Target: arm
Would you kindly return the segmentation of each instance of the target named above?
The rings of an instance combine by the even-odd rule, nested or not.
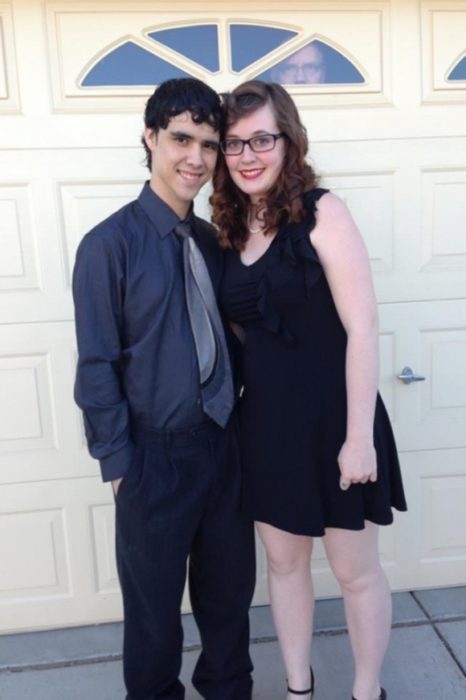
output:
[[[115,252],[101,236],[92,234],[85,237],[78,249],[73,276],[73,291],[78,349],[79,354],[75,387],[75,400],[83,411],[86,436],[90,453],[94,458],[99,459],[104,481],[116,480],[124,476],[132,461],[134,446],[130,438],[128,404],[121,388],[118,368],[121,360],[121,338],[123,283],[122,267]]]
[[[323,266],[338,313],[347,334],[346,367],[347,411],[347,427],[346,438],[338,457],[342,480],[355,483],[376,480],[376,456],[373,444],[373,424],[378,381],[378,325],[377,310],[368,255],[362,238],[346,206],[338,197],[330,193],[323,196],[318,204],[317,224],[312,233],[312,242]]]

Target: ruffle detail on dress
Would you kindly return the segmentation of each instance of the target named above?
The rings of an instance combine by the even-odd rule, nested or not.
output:
[[[307,298],[309,298],[312,289],[319,280],[323,273],[322,267],[319,259],[309,239],[309,234],[315,225],[315,215],[311,217],[307,218],[306,223],[310,224],[306,230],[302,231],[302,223],[299,231],[296,226],[289,226],[284,230],[282,239],[279,243],[279,247],[282,259],[286,259],[294,268],[298,263],[298,260],[304,261],[304,274]]]
[[[305,202],[308,209],[308,214],[303,222],[287,225],[277,233],[277,237],[273,260],[265,272],[258,286],[258,307],[262,317],[264,327],[271,332],[282,336],[285,341],[290,343],[295,340],[283,323],[280,315],[274,307],[271,298],[271,291],[282,284],[284,280],[283,273],[277,274],[280,264],[286,263],[290,272],[294,271],[300,261],[304,262],[304,278],[307,298],[310,298],[312,289],[319,280],[323,274],[322,266],[309,238],[309,234],[316,224],[315,212],[316,208],[315,203],[327,190],[317,189],[305,194]]]
[[[281,336],[286,342],[290,343],[294,342],[294,338],[285,327],[279,314],[274,307],[270,297],[270,293],[272,288],[270,281],[270,277],[266,272],[262,277],[258,285],[257,292],[258,293],[257,306],[262,318],[262,324],[270,332]]]

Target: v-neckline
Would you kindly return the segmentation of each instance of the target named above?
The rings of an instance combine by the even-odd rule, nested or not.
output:
[[[246,263],[242,260],[241,255],[241,251],[239,251],[238,256],[240,264],[245,268],[251,268],[261,261],[266,256],[279,234],[279,230],[278,229],[268,246],[260,256],[250,263]]]

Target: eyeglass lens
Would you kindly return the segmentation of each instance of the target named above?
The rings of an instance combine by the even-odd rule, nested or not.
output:
[[[280,138],[281,134],[263,134],[245,140],[241,139],[228,139],[224,141],[223,148],[224,153],[231,155],[238,155],[242,153],[246,144],[255,152],[265,152],[273,149],[278,138]]]

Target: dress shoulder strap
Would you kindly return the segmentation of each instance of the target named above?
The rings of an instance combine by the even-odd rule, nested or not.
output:
[[[327,189],[317,187],[309,191],[304,194],[304,200],[309,209],[315,210],[315,205],[318,200],[325,194],[330,191]]]

